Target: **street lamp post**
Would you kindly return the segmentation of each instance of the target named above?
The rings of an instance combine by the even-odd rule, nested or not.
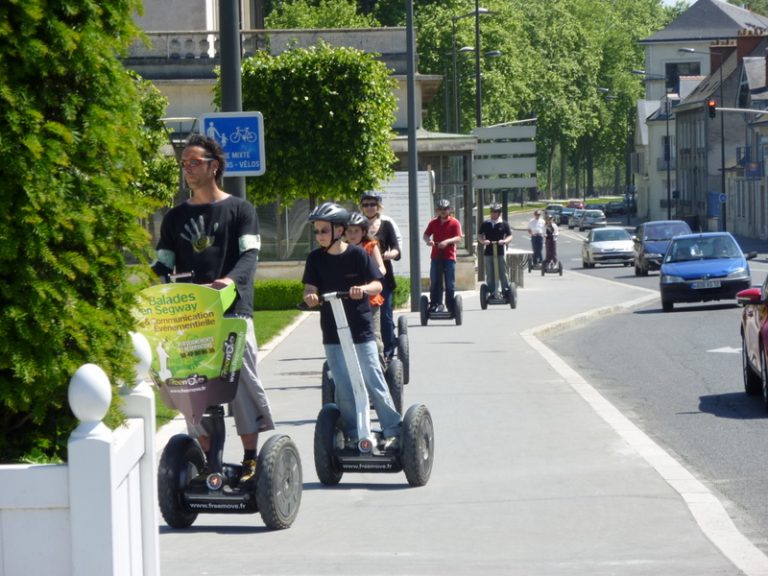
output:
[[[454,130],[460,133],[460,123],[458,98],[457,65],[456,32],[456,25],[458,20],[473,16],[475,17],[476,46],[479,46],[479,18],[481,14],[487,14],[491,11],[479,6],[479,0],[475,1],[475,10],[461,15],[451,17],[452,25],[452,34],[451,39],[453,76],[452,81],[454,105]],[[476,70],[479,70],[479,57],[476,57]]]
[[[722,227],[723,232],[727,230],[727,207],[726,184],[725,159],[724,117],[724,113],[720,111],[721,145],[721,194],[725,197],[726,201],[721,203]],[[692,48],[679,48],[678,52],[689,53],[707,54],[719,58],[719,107],[724,107],[723,86],[723,71],[724,59],[722,53],[709,50],[705,51],[699,51]]]

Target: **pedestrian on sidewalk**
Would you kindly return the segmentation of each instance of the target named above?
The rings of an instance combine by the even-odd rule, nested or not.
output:
[[[253,306],[254,280],[260,245],[259,225],[256,211],[249,201],[227,194],[221,187],[225,165],[224,153],[216,140],[194,133],[187,141],[180,160],[184,177],[192,193],[191,198],[171,209],[162,220],[156,260],[152,267],[157,276],[165,278],[172,274],[191,274],[190,281],[220,289],[234,283],[238,295],[226,314],[244,318],[247,324],[245,352],[236,395],[231,404],[237,431],[244,450],[240,482],[245,483],[255,478],[259,432],[275,429],[269,401],[257,371],[257,344],[253,324]],[[187,422],[190,436],[196,438],[210,460],[210,431],[205,429],[204,421],[197,425]]]
[[[440,199],[437,205],[438,216],[434,218],[429,222],[422,238],[431,248],[430,279],[430,300],[429,311],[435,311],[444,310],[446,305],[450,313],[453,313],[455,286],[456,247],[461,240],[463,235],[460,222],[452,216],[450,202],[446,199]],[[445,287],[445,307],[443,302],[443,285]]]
[[[486,285],[497,298],[509,290],[509,283],[506,264],[505,250],[512,237],[511,229],[507,221],[503,220],[501,216],[502,208],[501,204],[495,203],[490,206],[490,217],[483,222],[479,231],[480,242],[484,247],[484,255],[486,279]],[[495,277],[493,257],[494,253],[492,243],[497,243],[497,250],[496,261],[499,274],[499,278]],[[502,290],[501,295],[497,290],[499,282]]]

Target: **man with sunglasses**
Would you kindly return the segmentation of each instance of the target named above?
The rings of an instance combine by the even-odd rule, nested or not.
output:
[[[259,225],[255,207],[246,200],[228,194],[221,188],[225,164],[224,154],[216,140],[194,133],[187,141],[181,156],[181,165],[186,182],[192,193],[191,198],[171,209],[163,219],[157,249],[157,260],[152,266],[155,273],[164,278],[172,274],[190,274],[192,282],[219,288],[235,283],[237,298],[227,313],[244,318],[247,322],[246,343],[237,393],[231,404],[237,430],[242,442],[244,451],[241,484],[253,481],[256,473],[256,456],[259,432],[275,429],[269,402],[257,371],[257,345],[253,325],[253,304],[254,280],[260,245]],[[189,433],[198,440],[203,450],[208,454],[210,432],[201,425],[194,426],[188,422]]]
[[[445,288],[445,303],[449,312],[453,313],[455,285],[456,245],[460,243],[463,236],[460,222],[452,216],[450,202],[446,199],[440,199],[437,204],[438,216],[429,222],[422,238],[431,248],[430,283],[430,311],[443,311],[445,308],[443,304],[443,281]]]

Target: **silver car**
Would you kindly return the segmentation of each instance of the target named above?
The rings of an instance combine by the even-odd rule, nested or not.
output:
[[[586,229],[590,229],[600,227],[604,227],[608,224],[604,213],[602,210],[587,209],[584,213],[578,223],[580,232]]]
[[[616,226],[609,226],[590,230],[581,248],[583,268],[592,268],[597,264],[621,264],[629,267],[633,262],[634,255],[632,238],[624,228]]]
[[[583,209],[575,209],[568,221],[568,229],[572,229],[579,226],[581,219],[586,211]]]

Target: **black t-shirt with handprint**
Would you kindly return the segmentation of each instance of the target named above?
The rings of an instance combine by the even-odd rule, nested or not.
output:
[[[157,260],[152,267],[158,275],[177,274],[193,272],[193,283],[206,284],[226,276],[232,278],[236,283],[238,298],[230,312],[252,316],[253,300],[253,285],[260,244],[258,219],[253,205],[241,198],[230,196],[220,201],[207,204],[193,204],[186,202],[172,208],[163,219],[157,249]]]

